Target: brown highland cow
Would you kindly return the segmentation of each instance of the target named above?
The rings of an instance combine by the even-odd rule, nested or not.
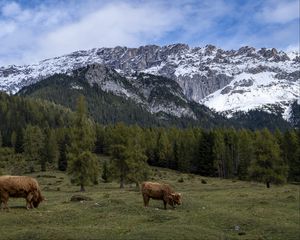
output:
[[[42,201],[45,200],[41,193],[39,185],[36,179],[26,176],[0,176],[0,203],[1,209],[8,209],[8,205],[7,203],[9,199],[9,197],[18,198],[25,198],[26,200],[26,207],[27,209],[32,208],[37,208]]]
[[[145,182],[143,183],[142,184],[142,194],[144,202],[144,206],[146,207],[150,204],[149,203],[150,198],[157,200],[162,200],[164,204],[164,209],[166,209],[166,205],[168,204],[174,208],[175,208],[175,205],[180,205],[181,203],[181,194],[179,193],[174,192],[168,184],[163,184],[151,182]]]

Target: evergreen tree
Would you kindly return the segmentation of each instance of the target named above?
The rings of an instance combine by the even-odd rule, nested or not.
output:
[[[0,130],[0,148],[1,148],[3,143],[2,142],[2,135]]]
[[[45,170],[43,167],[45,161],[42,154],[42,151],[44,147],[44,136],[40,128],[36,126],[34,126],[28,125],[25,130],[24,133],[24,145],[23,143],[24,153],[25,157],[29,165],[29,168],[30,172],[34,172],[34,164],[39,163],[42,171]]]
[[[178,168],[177,168],[179,171],[188,172],[192,169],[192,164],[196,154],[197,144],[197,137],[200,138],[199,135],[196,137],[194,132],[193,129],[188,129],[181,132],[181,133],[178,137],[177,151],[178,151],[177,156],[178,154],[178,162],[177,164]]]
[[[96,184],[99,174],[99,163],[95,155],[96,154],[93,154],[89,151],[84,151],[80,153],[75,157],[70,159],[70,164],[68,169],[71,174],[71,178],[72,182],[77,183],[80,185],[80,191],[85,191],[85,186],[90,183]]]
[[[223,130],[224,142],[225,146],[224,159],[223,170],[224,178],[231,178],[236,176],[238,171],[238,142],[236,134],[236,132],[234,129],[230,128],[230,129]]]
[[[251,135],[248,131],[243,129],[244,130],[239,131],[238,136],[238,146],[239,144],[238,153],[238,178],[242,180],[246,180],[248,176],[248,169],[251,161],[253,160],[254,156],[254,151],[253,140]]]
[[[107,161],[104,161],[103,166],[102,176],[101,176],[105,183],[107,183],[109,180],[109,174],[110,176],[109,172],[108,165]]]
[[[71,144],[68,150],[67,156],[69,164],[68,170],[72,177],[72,181],[80,185],[80,191],[85,191],[85,187],[89,182],[95,183],[95,181],[98,177],[99,173],[99,164],[96,157],[92,153],[94,148],[95,138],[95,132],[92,124],[86,116],[86,105],[84,97],[80,96],[78,100],[77,106],[77,110],[75,119],[71,133]]]
[[[143,133],[144,140],[144,144],[145,154],[146,155],[148,160],[147,160],[150,165],[157,165],[157,161],[156,146],[157,142],[156,140],[157,138],[156,133],[154,129],[150,128],[151,129],[145,129]]]
[[[282,140],[283,156],[285,163],[289,165],[288,180],[291,181],[300,181],[300,149],[299,151],[300,142],[298,137],[296,133],[296,131],[287,131],[284,135]]]
[[[105,140],[105,132],[104,127],[99,125],[98,123],[96,126],[96,136],[95,149],[95,153],[98,154],[104,154],[106,148],[107,148]]]
[[[156,152],[157,156],[157,160],[158,166],[163,167],[167,167],[169,159],[170,159],[172,150],[171,145],[165,131],[161,130],[158,135],[157,142]]]
[[[17,135],[16,131],[13,131],[11,135],[11,146],[12,146],[15,151],[16,149],[17,139]]]
[[[280,157],[280,149],[278,144],[276,140],[268,130],[265,129],[260,132],[256,132],[256,137],[254,155],[254,159],[251,163],[249,170],[250,175],[251,179],[256,180],[262,182],[266,184],[267,188],[269,188],[271,183],[280,184],[286,182],[287,174],[287,170],[288,170],[287,166],[284,162]]]
[[[224,178],[226,177],[226,173],[225,154],[225,146],[223,134],[220,130],[216,130],[215,132],[214,130],[214,142],[213,149],[214,161],[214,165],[217,169],[218,171],[218,175],[220,178]]]
[[[215,176],[216,170],[215,166],[214,165],[214,155],[213,150],[214,140],[213,133],[211,132],[203,132],[199,137],[196,155],[194,159],[194,165],[196,169],[196,171],[192,171],[195,173],[206,176]]]
[[[21,129],[17,129],[16,134],[15,152],[18,153],[23,153],[24,149],[23,147],[24,143],[24,131]]]
[[[61,171],[66,171],[68,166],[67,149],[71,144],[70,134],[68,130],[66,129],[58,129],[57,132],[57,139],[59,156],[58,159],[58,169]]]
[[[44,152],[44,156],[45,160],[44,169],[46,168],[46,162],[52,165],[56,164],[58,160],[59,154],[58,146],[55,133],[54,130],[47,129],[45,144]]]
[[[125,180],[136,183],[137,187],[141,181],[146,180],[149,174],[149,169],[147,163],[146,164],[147,159],[142,150],[138,145],[132,146],[134,145],[125,146],[120,144],[116,144],[111,147],[111,154],[112,158],[111,160],[111,164],[113,171],[118,178],[120,182],[120,188],[124,188]]]
[[[119,178],[120,184],[120,188],[124,188],[124,186],[127,174],[128,174],[129,168],[127,164],[126,157],[127,159],[126,150],[126,145],[116,144],[111,146],[110,153],[112,158],[111,160],[111,164],[113,171],[118,178]]]
[[[130,182],[134,182],[138,188],[140,182],[141,182],[148,179],[149,173],[149,167],[147,163],[147,158],[140,147],[136,144],[135,146],[127,148],[126,153],[126,163],[128,167],[128,173],[126,177]]]

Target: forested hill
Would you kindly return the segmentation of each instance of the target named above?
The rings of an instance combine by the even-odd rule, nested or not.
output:
[[[141,73],[134,76],[134,79],[128,79],[119,75],[116,71],[100,65],[93,65],[73,71],[73,75],[61,74],[56,74],[36,83],[22,89],[18,95],[48,100],[57,104],[63,105],[73,110],[75,109],[75,102],[79,95],[84,95],[87,101],[89,114],[94,118],[96,122],[103,124],[111,124],[121,122],[129,124],[137,124],[141,126],[155,126],[200,127],[204,128],[225,127],[248,128],[253,130],[258,129],[267,128],[271,130],[279,129],[283,130],[290,129],[292,126],[279,115],[256,110],[245,113],[236,114],[233,118],[228,119],[204,106],[185,98],[180,87],[176,82],[164,77]]]
[[[98,182],[100,169],[102,169],[102,179],[106,181],[116,177],[123,184],[128,181],[137,183],[149,178],[147,164],[208,176],[227,178],[251,179],[267,183],[282,183],[286,181],[300,181],[299,155],[300,151],[300,130],[290,130],[283,133],[277,130],[273,134],[268,129],[253,131],[245,129],[223,128],[204,129],[200,128],[167,128],[157,127],[143,128],[137,125],[118,124],[114,125],[100,125],[87,118],[84,97],[77,98],[76,114],[65,108],[46,101],[8,95],[1,92],[0,97],[0,174],[21,174],[36,171],[39,167],[43,172],[48,168],[68,171],[76,179],[79,173],[85,175],[76,180],[85,179],[84,184]],[[97,161],[99,154],[110,156],[110,161],[101,163]]]
[[[74,113],[68,109],[62,106],[60,106],[44,100],[39,100],[31,98],[27,98],[16,96],[10,96],[5,93],[0,92],[0,131],[2,136],[2,140],[4,145],[10,145],[12,133],[18,134],[22,135],[22,131],[26,128],[27,125],[38,126],[43,129],[55,128],[64,127],[69,127],[74,118]]]
[[[231,121],[202,105],[186,100],[181,94],[177,83],[166,78],[147,74],[139,74],[135,81],[144,86],[134,86],[125,78],[115,73],[112,75],[106,75],[105,83],[92,83],[87,80],[83,72],[89,70],[85,68],[77,71],[71,76],[64,74],[56,74],[48,78],[37,83],[24,88],[17,94],[21,96],[28,96],[35,98],[44,99],[67,107],[75,111],[76,101],[80,95],[84,95],[87,102],[89,114],[94,118],[96,122],[103,124],[112,124],[122,122],[129,124],[137,124],[141,126],[165,126],[190,127],[194,126],[206,128],[234,126]],[[124,89],[117,94],[107,90],[107,85],[117,87],[122,86],[126,86],[126,91],[131,91],[131,94],[135,94],[135,98],[130,98],[126,97]],[[138,92],[144,91],[149,90],[148,94]]]

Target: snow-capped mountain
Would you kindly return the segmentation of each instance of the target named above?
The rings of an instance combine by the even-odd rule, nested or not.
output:
[[[223,112],[229,116],[238,111],[247,111],[251,109],[262,108],[270,112],[275,107],[280,109],[286,120],[289,116],[289,110],[292,103],[300,97],[300,58],[299,53],[287,53],[274,49],[243,47],[238,50],[226,51],[211,45],[204,47],[196,47],[192,48],[184,44],[177,44],[162,47],[151,45],[134,48],[121,47],[109,48],[97,48],[85,51],[79,51],[63,56],[45,60],[35,64],[23,66],[14,66],[0,67],[0,90],[15,93],[25,86],[30,85],[55,73],[63,73],[72,74],[72,70],[96,63],[102,64],[114,69],[123,76],[134,81],[134,74],[141,72],[164,76],[177,82],[186,98],[205,105],[219,112]],[[107,91],[118,91],[118,89],[107,86]]]

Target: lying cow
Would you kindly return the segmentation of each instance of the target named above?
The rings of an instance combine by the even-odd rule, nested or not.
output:
[[[0,203],[1,209],[5,209],[5,208],[9,209],[7,204],[9,197],[21,198],[20,197],[27,199],[26,200],[26,207],[27,209],[32,208],[37,208],[42,201],[45,200],[41,193],[39,185],[36,179],[26,176],[0,176]],[[4,206],[1,205],[3,204]]]
[[[179,193],[174,192],[168,184],[164,184],[149,182],[144,182],[141,189],[144,202],[144,206],[146,207],[150,204],[149,203],[150,198],[157,200],[162,200],[164,204],[164,209],[166,209],[166,205],[168,204],[174,208],[175,208],[175,205],[180,205],[181,203],[181,194]]]

